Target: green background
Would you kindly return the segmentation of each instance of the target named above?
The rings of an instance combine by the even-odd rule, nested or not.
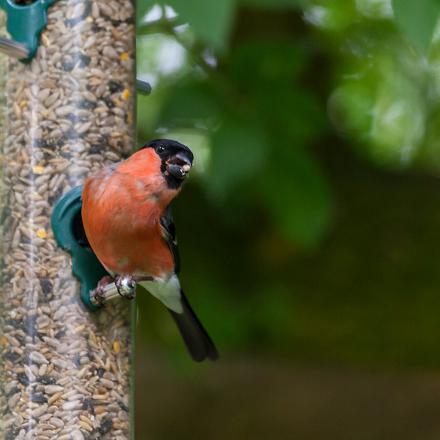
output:
[[[195,169],[173,208],[182,256],[182,283],[194,308],[218,345],[222,359],[216,364],[192,365],[168,314],[152,297],[138,298],[137,423],[139,438],[219,439],[266,438],[330,439],[431,439],[440,436],[438,388],[440,384],[440,281],[439,260],[440,192],[438,176],[440,169],[440,29],[437,25],[440,9],[438,0],[320,0],[170,0],[167,5],[138,0],[138,76],[153,83],[152,95],[138,97],[138,142],[159,137],[172,137],[189,145],[195,153]]]

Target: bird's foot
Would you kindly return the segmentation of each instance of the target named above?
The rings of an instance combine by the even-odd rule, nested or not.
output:
[[[106,287],[112,283],[113,283],[113,277],[112,277],[108,275],[103,277],[102,277],[98,283],[96,288],[92,291],[90,293],[90,297],[93,303],[96,305],[102,306],[105,302],[105,297]]]
[[[103,277],[98,283],[97,287],[92,291],[90,293],[90,301],[96,306],[100,307],[104,306],[107,302],[111,301],[115,298],[120,296],[126,299],[134,299],[136,291],[136,280],[131,276],[123,275],[125,276],[116,276],[115,278],[108,276]]]
[[[136,288],[136,281],[132,276],[128,275],[121,276],[116,276],[114,282],[117,290],[120,296],[127,299],[131,300],[135,298]]]

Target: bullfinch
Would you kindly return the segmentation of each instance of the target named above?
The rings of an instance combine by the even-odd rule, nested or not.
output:
[[[128,277],[144,288],[163,303],[167,307],[175,321],[191,356],[196,361],[201,361],[207,358],[213,360],[218,359],[218,353],[211,339],[196,316],[181,288],[178,276],[180,265],[175,226],[171,213],[170,204],[179,193],[192,166],[193,154],[188,147],[176,141],[165,139],[160,139],[149,142],[127,159],[103,169],[86,180],[82,195],[83,201],[81,215],[85,233],[91,248],[106,270],[114,279],[117,286],[120,279]]]

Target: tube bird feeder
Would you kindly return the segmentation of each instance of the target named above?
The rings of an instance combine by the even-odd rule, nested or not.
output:
[[[1,437],[7,439],[133,439],[131,385],[131,368],[132,360],[131,303],[126,300],[115,300],[94,312],[85,307],[80,297],[80,282],[72,274],[72,257],[57,245],[51,225],[51,215],[57,201],[96,171],[125,157],[134,147],[134,98],[135,76],[134,53],[134,6],[131,0],[34,0],[24,5],[12,0],[1,0],[5,6],[12,5],[16,11],[15,20],[29,8],[43,7],[44,26],[36,32],[38,47],[34,50],[19,42],[29,56],[25,59],[9,59],[6,77],[6,130],[3,145],[3,179],[4,194],[2,224],[4,243],[2,277],[2,308],[0,312],[1,390],[2,394]],[[26,33],[35,31],[27,26]]]
[[[6,56],[0,54],[0,146],[3,146],[4,137],[5,103],[5,79],[7,64],[7,60]],[[6,38],[5,16],[4,12],[0,9],[0,38]],[[4,309],[4,298],[2,294],[0,294],[0,332],[3,328],[5,318],[2,312]],[[0,392],[0,413],[2,414],[5,412],[7,401],[4,393]],[[0,186],[0,206],[3,206],[3,185],[1,181]],[[3,257],[3,244],[0,238],[0,261]],[[0,236],[2,236],[2,225],[0,221]],[[4,362],[0,356],[0,365]],[[2,278],[0,269],[0,283]],[[0,355],[2,351],[0,347]],[[0,434],[2,434],[1,429],[0,430]],[[4,292],[1,289],[0,292]]]

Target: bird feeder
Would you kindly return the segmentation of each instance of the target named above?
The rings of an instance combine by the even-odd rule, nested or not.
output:
[[[132,344],[131,320],[132,302],[124,300],[113,301],[95,312],[86,307],[80,297],[81,284],[77,273],[72,272],[72,256],[58,245],[54,232],[52,213],[59,200],[81,185],[90,174],[125,157],[134,149],[134,8],[131,0],[40,0],[28,1],[0,0],[0,5],[6,12],[9,37],[0,48],[10,55],[6,78],[6,122],[2,177],[4,190],[2,224],[4,242],[2,276],[2,308],[0,312],[0,348],[2,360],[0,379],[2,414],[0,433],[4,439],[127,439],[133,437],[131,388]],[[66,235],[74,234],[74,229],[64,229]],[[64,218],[70,226],[74,219]]]
[[[6,57],[0,55],[0,146],[3,145],[4,139],[5,98],[4,86],[7,62]],[[5,19],[5,14],[0,9],[0,38],[5,38],[6,34]],[[2,313],[4,306],[3,295],[0,295],[0,329],[2,329],[4,325],[4,316]],[[0,412],[4,413],[7,404],[6,397],[4,393],[0,393]],[[2,196],[3,194],[3,186],[0,186],[0,200],[3,200]],[[4,246],[0,245],[0,258],[2,258],[3,252],[3,247]],[[0,224],[0,232],[1,230],[1,222]],[[2,244],[1,239],[0,244]],[[2,362],[1,358],[0,362]],[[1,281],[1,275],[0,278]]]

